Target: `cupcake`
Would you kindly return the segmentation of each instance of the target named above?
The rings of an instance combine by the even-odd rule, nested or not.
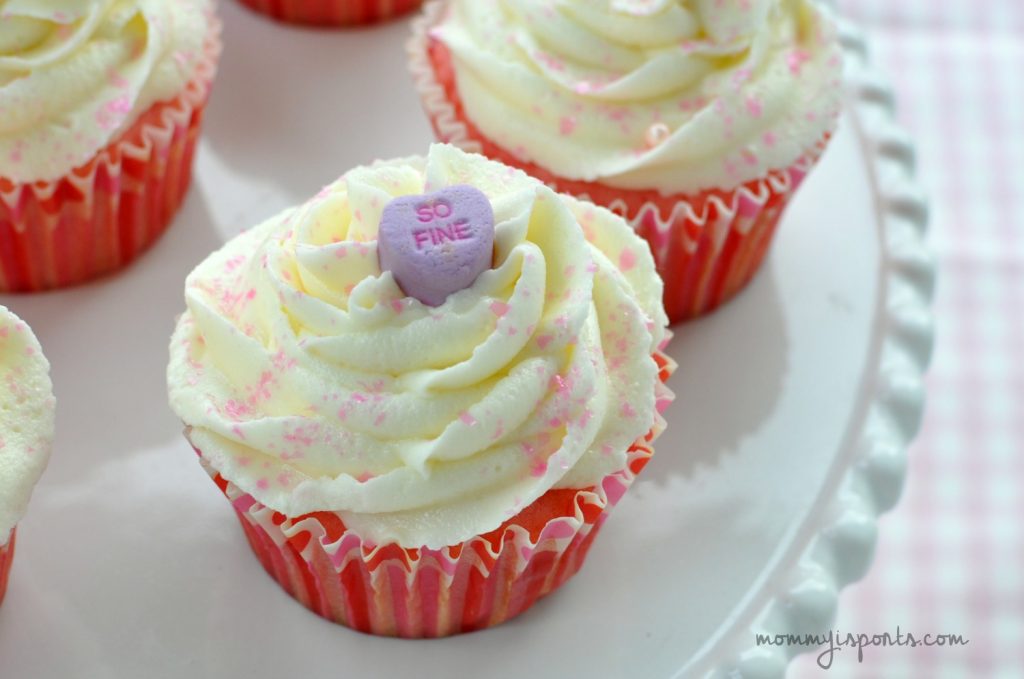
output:
[[[517,170],[446,145],[434,145],[425,158],[401,159],[352,170],[308,201],[237,237],[197,267],[186,281],[187,308],[172,338],[168,376],[171,405],[186,425],[186,436],[236,511],[251,546],[267,571],[297,600],[324,617],[363,632],[404,637],[439,637],[500,624],[558,587],[578,570],[601,524],[650,457],[671,395],[663,385],[673,366],[660,350],[668,338],[659,282],[648,247],[621,218],[604,209],[561,195]]]
[[[243,5],[280,21],[292,23],[323,26],[350,26],[370,24],[390,19],[415,10],[422,4],[422,0],[239,0]]]
[[[0,32],[0,292],[37,291],[76,284],[125,266],[155,242],[169,224],[189,186],[193,153],[220,48],[219,25],[209,0],[53,0],[45,3],[9,2],[1,8],[3,26]]]
[[[33,489],[49,460],[54,432],[54,401],[48,363],[35,336],[27,325],[4,307],[0,306],[0,378],[3,384],[0,394],[0,604],[3,601],[15,548],[16,525],[24,514]]]
[[[560,2],[451,0],[429,3],[409,45],[411,67],[427,113],[440,139],[527,171],[559,191],[589,199],[625,217],[650,244],[665,285],[665,306],[673,323],[710,311],[731,297],[751,279],[763,259],[784,208],[825,147],[840,112],[840,52],[833,25],[813,0],[564,0]]]

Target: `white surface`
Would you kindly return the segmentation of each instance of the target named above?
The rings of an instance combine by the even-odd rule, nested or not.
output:
[[[681,364],[671,384],[678,394],[655,458],[605,526],[582,572],[562,590],[510,624],[486,632],[440,641],[414,642],[365,637],[321,620],[287,597],[252,557],[228,504],[200,468],[166,404],[164,377],[168,343],[187,272],[222,240],[284,206],[304,200],[347,168],[380,157],[422,153],[431,137],[404,70],[405,21],[369,31],[331,33],[282,28],[224,2],[227,48],[209,112],[195,186],[172,231],[135,268],[101,283],[55,294],[0,298],[33,326],[51,360],[58,403],[58,439],[54,457],[21,527],[8,598],[0,612],[0,674],[4,679],[276,677],[289,676],[451,676],[454,667],[480,677],[633,676],[654,678],[705,672],[754,644],[750,627],[774,597],[793,590],[794,565],[830,516],[833,498],[856,458],[859,429],[876,388],[886,279],[881,268],[882,226],[858,136],[848,119],[788,214],[769,262],[748,291],[720,313],[680,330],[669,351]],[[873,540],[851,553],[866,564]]]

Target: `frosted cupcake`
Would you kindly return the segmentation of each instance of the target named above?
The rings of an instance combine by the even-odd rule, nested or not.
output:
[[[415,10],[422,4],[422,0],[239,0],[243,5],[283,22],[323,26],[350,26],[370,24],[394,18]]]
[[[219,50],[219,25],[207,0],[44,0],[37,2],[6,2],[0,10],[0,291],[36,291],[79,283],[125,266],[150,246],[166,229],[184,197],[190,181],[192,157]]]
[[[440,139],[519,167],[561,191],[589,199],[622,215],[650,242],[666,290],[665,303],[670,318],[675,322],[712,310],[749,282],[763,258],[784,207],[819,156],[835,125],[840,106],[840,54],[834,28],[817,3],[809,0],[568,0],[555,3],[526,0],[448,0],[428,5],[410,43],[411,66],[427,112]]]
[[[437,637],[495,625],[520,613],[576,573],[608,512],[647,462],[671,394],[662,385],[673,367],[659,350],[667,338],[660,283],[647,244],[613,213],[553,192],[521,171],[439,144],[426,157],[395,160],[352,170],[301,207],[290,209],[231,241],[197,268],[186,281],[187,307],[173,335],[168,376],[171,406],[187,425],[186,435],[219,486],[232,502],[252,547],[269,573],[300,602],[327,618],[365,632],[406,637]]]
[[[37,340],[28,326],[4,307],[0,306],[0,438],[0,604],[3,600],[15,549],[16,525],[24,514],[33,489],[49,460],[54,432],[54,401],[48,363]]]

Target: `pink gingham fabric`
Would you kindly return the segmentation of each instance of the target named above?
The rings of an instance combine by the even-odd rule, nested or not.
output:
[[[838,0],[841,12],[867,30],[875,63],[885,71],[897,91],[900,119],[917,141],[920,180],[929,195],[932,209],[931,240],[939,265],[936,350],[928,381],[928,402],[923,431],[910,450],[908,479],[901,504],[882,520],[875,562],[868,577],[842,594],[836,627],[842,634],[896,632],[963,634],[971,643],[961,648],[866,648],[863,663],[857,663],[856,650],[841,650],[827,672],[817,667],[813,653],[794,662],[789,675],[796,678],[1007,679],[1024,677],[1024,298],[1024,0]]]

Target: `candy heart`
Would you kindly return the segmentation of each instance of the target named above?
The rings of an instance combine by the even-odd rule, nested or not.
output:
[[[439,306],[453,293],[471,286],[478,276],[493,265],[494,219],[491,204],[481,191],[469,185],[456,185],[428,194],[403,196],[388,202],[383,212],[378,235],[378,250],[381,269],[391,271],[396,281],[407,296],[413,297],[430,306]]]

